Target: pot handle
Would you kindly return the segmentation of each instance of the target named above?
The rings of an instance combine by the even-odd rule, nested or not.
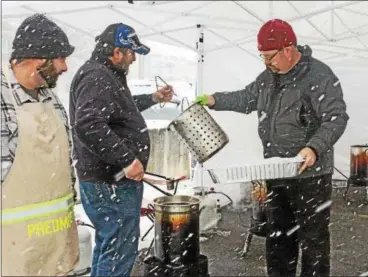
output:
[[[189,101],[187,97],[183,97],[181,101],[181,112],[185,111],[184,110],[183,106],[184,108],[184,101],[185,99],[188,105],[189,108],[190,104]]]
[[[202,206],[199,210],[199,216],[205,207],[206,209],[206,206]]]

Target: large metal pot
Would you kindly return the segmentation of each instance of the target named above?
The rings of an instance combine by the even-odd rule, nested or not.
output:
[[[191,196],[179,195],[172,196],[165,196],[154,199],[155,217],[155,256],[165,264],[171,264],[175,266],[187,265],[192,263],[198,261],[200,255],[199,234],[199,225],[200,203],[199,199]]]
[[[223,148],[229,141],[228,137],[226,134],[205,108],[198,104],[194,103],[185,110],[174,120],[168,125],[168,129],[176,133],[179,138],[199,163],[203,163],[209,159]]]
[[[368,186],[368,144],[364,145],[352,145],[351,147],[350,160],[350,175],[349,182],[354,185],[357,186]]]

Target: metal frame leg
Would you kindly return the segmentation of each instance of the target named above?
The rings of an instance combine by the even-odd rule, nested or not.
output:
[[[144,239],[149,233],[153,228],[154,226],[154,221],[155,219],[153,214],[151,212],[150,214],[146,214],[147,218],[149,218],[149,219],[152,223],[151,227],[148,229],[141,239],[142,242]],[[152,209],[153,207],[152,205],[148,205],[148,207]]]
[[[146,232],[141,239],[142,242],[144,239],[149,233],[152,229],[153,229],[154,225],[153,223],[152,225]]]
[[[351,182],[347,181],[347,185],[345,191],[344,190],[343,197],[344,201],[346,201],[346,198],[350,187],[350,183]]]
[[[148,247],[146,252],[145,253],[144,259],[146,259],[150,254],[150,252],[152,248],[154,241],[154,239],[152,239],[150,244],[149,247]]]
[[[246,237],[244,246],[242,251],[241,254],[242,257],[245,257],[249,251],[251,244],[252,239],[253,237],[253,233],[249,231],[248,232],[247,237]]]

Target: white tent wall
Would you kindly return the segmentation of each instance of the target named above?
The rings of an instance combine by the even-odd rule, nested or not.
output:
[[[52,2],[47,1],[25,2],[3,2],[2,17],[3,42],[7,43],[8,51],[16,29],[24,18],[35,11],[44,12],[56,20],[67,32],[72,42],[77,48],[70,66],[70,72],[64,78],[65,87],[68,88],[74,68],[82,61],[88,58],[93,46],[93,38],[109,24],[121,21],[133,26],[144,41],[154,41],[180,47],[196,55],[196,44],[198,40],[198,24],[203,25],[204,39],[204,56],[202,85],[205,93],[242,89],[258,75],[264,68],[258,56],[256,45],[256,34],[262,23],[269,19],[277,17],[287,20],[291,23],[297,35],[299,44],[307,44],[311,46],[315,57],[330,65],[340,79],[343,89],[350,119],[346,132],[336,145],[336,167],[349,176],[349,147],[353,144],[368,143],[368,132],[366,120],[368,117],[366,85],[366,79],[368,75],[368,2],[362,1],[137,1],[130,5],[127,1],[106,2]],[[257,131],[257,119],[255,113],[246,115],[229,112],[210,112],[228,134],[231,142],[219,153],[206,163],[206,166],[226,166],[232,163],[247,163],[262,157],[262,149]],[[165,75],[191,79],[196,77],[195,62],[192,58],[185,58],[189,65],[184,69],[185,73],[176,71],[175,67],[166,71]],[[156,73],[148,59],[138,63],[143,69],[136,65],[131,74],[137,77],[150,78]],[[178,55],[174,50],[165,50],[166,54]],[[335,178],[342,177],[336,172]],[[152,48],[161,49],[163,45]]]

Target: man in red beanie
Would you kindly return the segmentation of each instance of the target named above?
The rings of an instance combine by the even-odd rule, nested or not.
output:
[[[329,225],[333,166],[334,168],[333,147],[344,132],[349,118],[347,114],[341,86],[338,79],[330,68],[322,62],[312,57],[312,49],[307,45],[298,47],[296,36],[291,26],[285,21],[275,19],[267,22],[262,26],[258,34],[258,50],[267,68],[255,80],[241,90],[224,93],[218,92],[212,95],[201,95],[197,97],[196,102],[218,111],[233,111],[248,114],[256,110],[259,118],[259,133],[264,149],[264,158],[301,156],[304,160],[296,178],[267,180],[268,200],[266,205],[267,219],[266,259],[269,276],[286,277],[295,276],[298,260],[299,244],[301,244],[301,276],[330,276],[330,242]],[[318,209],[319,205],[325,209]]]

